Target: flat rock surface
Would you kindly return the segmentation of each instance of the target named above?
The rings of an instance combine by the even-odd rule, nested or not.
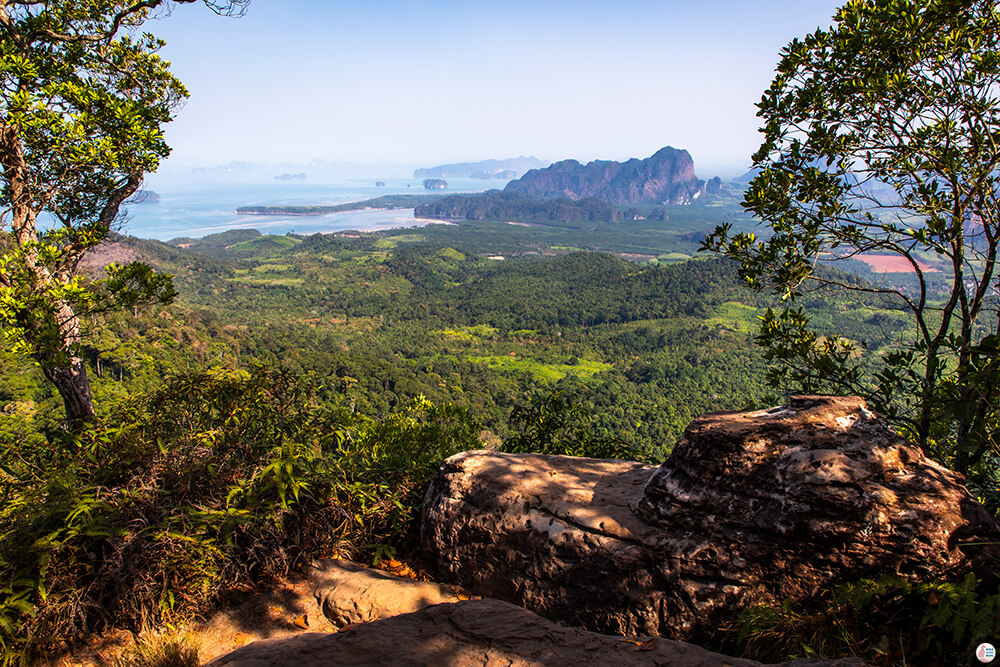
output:
[[[420,611],[353,627],[334,634],[309,633],[290,638],[256,642],[209,663],[208,667],[275,667],[292,664],[296,667],[391,665],[401,667],[434,666],[560,667],[588,665],[631,667],[658,665],[681,667],[753,667],[761,663],[727,657],[695,646],[665,639],[612,637],[557,625],[516,606],[496,600],[471,600],[428,607]],[[810,660],[791,663],[803,667],[863,665],[859,660]]]
[[[654,467],[632,462],[476,451],[448,458],[432,483],[425,500],[421,542],[442,580],[454,582],[480,595],[511,601],[560,622],[611,634],[701,638],[734,618],[751,604],[806,600],[843,583],[891,574],[917,581],[960,576],[988,558],[983,548],[965,544],[1000,541],[1000,526],[966,491],[962,477],[925,458],[919,450],[901,439],[858,398],[798,397],[785,406],[762,411],[708,415],[694,421],[663,466]]]

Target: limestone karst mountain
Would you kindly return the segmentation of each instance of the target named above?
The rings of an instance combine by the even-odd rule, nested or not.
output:
[[[564,197],[575,200],[590,197],[595,197],[614,204],[688,204],[705,195],[706,184],[695,176],[693,159],[687,151],[666,146],[645,160],[634,158],[624,162],[596,160],[585,165],[575,160],[563,160],[543,169],[534,169],[506,186],[505,191],[516,192],[539,198],[555,198]]]

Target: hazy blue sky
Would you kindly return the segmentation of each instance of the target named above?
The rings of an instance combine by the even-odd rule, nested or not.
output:
[[[243,19],[218,18],[203,6],[179,6],[170,17],[146,25],[169,43],[163,52],[192,95],[167,132],[174,151],[169,166],[209,166],[234,160],[274,163],[320,159],[424,165],[526,154],[553,161],[571,157],[583,161],[647,156],[666,144],[691,151],[700,176],[743,167],[758,144],[754,104],[769,83],[781,48],[793,38],[827,25],[840,2],[829,0],[507,0],[498,3],[479,0],[255,0]]]

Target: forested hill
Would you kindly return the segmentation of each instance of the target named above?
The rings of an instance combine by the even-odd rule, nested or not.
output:
[[[725,301],[755,299],[737,284],[735,269],[727,263],[715,260],[694,262],[666,267],[643,267],[609,255],[597,253],[574,253],[546,260],[487,265],[468,273],[454,257],[433,248],[421,247],[397,251],[386,263],[389,270],[414,284],[408,301],[419,305],[425,315],[453,323],[465,324],[483,322],[504,329],[562,326],[586,327],[605,324],[617,324],[684,315],[700,318]]]
[[[767,300],[739,285],[734,267],[722,260],[691,261],[667,266],[643,266],[601,253],[572,252],[553,257],[500,262],[454,247],[354,233],[303,237],[264,237],[236,233],[183,248],[152,241],[125,238],[117,243],[129,253],[173,274],[180,297],[175,305],[152,314],[117,318],[92,341],[89,350],[98,400],[108,406],[119,396],[153,389],[180,370],[275,366],[311,377],[325,386],[329,400],[347,400],[366,413],[386,415],[419,395],[468,408],[484,428],[503,438],[510,434],[510,409],[532,397],[560,390],[591,415],[593,429],[630,443],[641,458],[660,459],[692,417],[705,412],[763,404],[771,398],[763,380],[763,363],[750,335]],[[55,400],[27,361],[5,352],[0,383],[0,404],[29,393],[36,419],[45,422]],[[840,304],[832,296],[815,297],[818,321],[830,331],[858,338],[871,337],[873,316],[890,329],[895,316]]]
[[[454,195],[435,201],[417,205],[414,211],[415,217],[446,219],[481,220],[511,220],[545,222],[618,222],[624,219],[624,213],[608,203],[592,197],[576,201],[567,198],[549,199],[536,198],[515,192],[491,190],[485,193],[469,195]]]

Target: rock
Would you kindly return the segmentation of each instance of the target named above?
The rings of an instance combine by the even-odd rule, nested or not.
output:
[[[449,186],[445,180],[434,178],[427,178],[423,180],[423,185],[425,189],[445,189]]]
[[[358,626],[333,634],[308,633],[291,638],[255,642],[209,663],[207,667],[275,667],[280,665],[346,667],[371,665],[477,667],[483,666],[512,667],[611,665],[626,667],[634,666],[669,665],[676,667],[757,666],[757,662],[731,658],[688,644],[662,639],[612,637],[574,628],[562,627],[511,604],[495,600],[471,600],[428,607],[420,611]],[[811,660],[787,663],[805,667],[864,665],[863,661],[852,659],[835,661]]]
[[[783,407],[763,411],[706,415],[694,421],[665,463],[658,468],[632,462],[471,451],[448,458],[431,484],[425,500],[421,543],[442,577],[481,595],[512,601],[553,620],[613,634],[703,638],[751,604],[807,600],[842,583],[895,573],[913,581],[955,577],[980,566],[987,547],[961,548],[962,543],[1000,541],[1000,526],[966,491],[962,477],[926,459],[919,450],[902,440],[858,398],[798,397]]]
[[[533,169],[520,178],[507,184],[504,190],[539,198],[569,198],[575,200],[592,197],[614,204],[688,204],[705,194],[705,183],[696,177],[692,158],[688,152],[667,146],[652,156],[641,160],[633,158],[625,162],[594,161],[584,165],[575,160],[563,160],[543,169]]]
[[[466,594],[463,599],[460,591],[454,587],[398,577],[385,572],[364,567],[346,560],[331,559],[320,561],[309,568],[308,574],[313,584],[316,598],[325,616],[336,626],[368,622],[419,610],[431,605],[469,598]]]

